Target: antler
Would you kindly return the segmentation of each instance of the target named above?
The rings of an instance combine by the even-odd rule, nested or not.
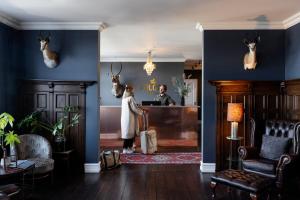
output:
[[[40,30],[39,32],[38,39],[40,41],[44,38],[42,36],[42,32]]]
[[[112,62],[111,64],[111,74],[114,75],[113,73],[112,66]]]
[[[247,45],[249,44],[249,39],[248,38],[244,38],[243,41],[244,44]]]
[[[121,73],[122,69],[122,63],[120,63],[121,67],[119,73],[116,75],[119,75]]]
[[[255,43],[261,42],[260,41],[260,37],[257,33],[257,35],[254,41],[255,41]]]
[[[45,39],[48,43],[49,42],[51,37],[51,33],[49,31],[47,37],[45,37]]]

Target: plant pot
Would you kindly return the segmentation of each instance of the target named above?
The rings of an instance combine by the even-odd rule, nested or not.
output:
[[[56,135],[54,139],[55,144],[54,149],[55,152],[62,152],[66,150],[66,137],[63,135]]]
[[[10,163],[10,158],[8,157],[7,156],[6,148],[4,147],[2,147],[2,157],[0,163],[0,164],[4,169],[5,171],[7,167]]]
[[[17,152],[15,144],[11,144],[10,147],[10,155],[11,163],[12,163],[14,167],[17,167],[17,160],[18,162]]]
[[[183,96],[181,96],[181,100],[180,104],[181,106],[185,106],[185,97]]]

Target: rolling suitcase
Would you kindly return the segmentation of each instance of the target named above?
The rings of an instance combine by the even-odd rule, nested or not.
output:
[[[143,121],[144,131],[140,132],[141,145],[141,149],[143,154],[152,154],[156,152],[157,150],[157,142],[156,131],[154,130],[148,130],[149,125],[148,118],[148,114],[143,114]]]

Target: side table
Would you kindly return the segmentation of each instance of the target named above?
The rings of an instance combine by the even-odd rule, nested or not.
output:
[[[229,163],[228,168],[231,169],[239,169],[241,168],[240,163],[239,155],[237,150],[240,145],[240,143],[243,138],[244,137],[240,137],[232,138],[231,136],[227,136],[226,139],[229,140],[230,144],[229,153],[228,161]]]
[[[59,165],[58,164],[62,165],[60,166],[64,168],[65,168],[65,172],[68,174],[70,173],[71,167],[70,169],[71,165],[72,155],[74,153],[74,149],[70,149],[70,150],[59,152],[53,152],[53,158],[55,161],[55,167],[56,169]]]

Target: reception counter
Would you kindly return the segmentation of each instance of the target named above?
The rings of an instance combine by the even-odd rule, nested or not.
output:
[[[198,127],[199,127],[198,120],[198,106],[142,106],[142,108],[148,110],[149,114],[149,129],[156,129],[158,141],[165,140],[165,139],[178,141],[187,140],[194,140],[197,147]],[[121,137],[121,126],[120,122],[121,114],[121,106],[100,106],[100,138],[105,139],[116,139]],[[142,123],[142,117],[139,118],[140,124],[140,130],[143,128]]]

